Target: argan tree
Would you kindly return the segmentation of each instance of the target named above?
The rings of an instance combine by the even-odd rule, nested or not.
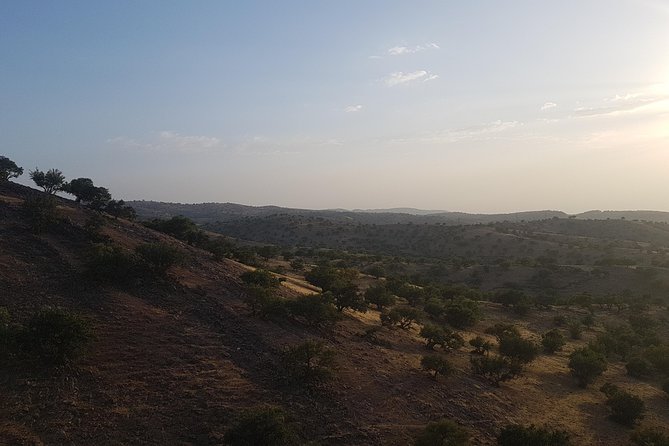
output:
[[[53,194],[64,189],[66,183],[65,181],[65,177],[59,169],[50,169],[46,172],[36,169],[30,172],[30,177],[36,185],[42,188],[47,194]]]
[[[579,387],[586,388],[593,380],[604,372],[607,368],[607,362],[605,357],[600,353],[588,347],[584,347],[576,350],[570,355],[569,367],[573,376],[577,379]]]
[[[8,158],[4,156],[0,156],[0,181],[7,181],[12,178],[15,178],[23,174],[23,168],[19,167],[15,162]]]

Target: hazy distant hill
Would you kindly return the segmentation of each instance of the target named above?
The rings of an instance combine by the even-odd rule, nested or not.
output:
[[[287,208],[274,206],[249,206],[231,203],[211,203],[189,204],[171,203],[148,201],[132,201],[128,203],[135,208],[141,218],[145,219],[170,217],[176,215],[183,215],[199,223],[225,222],[247,217],[261,217],[280,214],[289,215],[297,215],[322,218],[337,222],[350,222],[368,224],[428,223],[434,224],[439,223],[455,225],[485,223],[508,221],[532,221],[553,218],[567,218],[568,215],[560,211],[535,211],[504,214],[471,214],[459,212],[429,211],[407,208],[402,208],[383,210],[314,210]]]
[[[606,220],[607,219],[618,219],[637,220],[657,222],[669,223],[669,212],[644,210],[628,211],[607,211],[593,210],[576,215],[576,218],[581,219]]]

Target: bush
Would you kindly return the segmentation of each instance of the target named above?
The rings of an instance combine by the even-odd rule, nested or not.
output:
[[[639,379],[644,378],[650,376],[653,372],[653,366],[648,360],[641,356],[634,356],[629,359],[625,366],[627,371],[628,375]]]
[[[420,315],[419,311],[414,308],[404,307],[396,307],[387,312],[381,313],[380,317],[382,325],[387,326],[397,326],[403,329],[408,329],[419,320]]]
[[[456,328],[462,329],[474,326],[481,316],[481,311],[477,302],[469,299],[455,299],[446,304],[444,313],[446,321],[451,325]]]
[[[323,345],[321,342],[310,341],[306,341],[295,346],[286,348],[283,352],[282,357],[282,368],[286,381],[291,384],[312,384],[321,382],[330,378],[333,374],[334,358],[334,353]]]
[[[446,359],[441,356],[437,355],[428,355],[422,357],[421,362],[421,366],[425,371],[432,372],[435,380],[437,379],[438,375],[449,376],[453,371],[453,367]]]
[[[570,336],[573,340],[577,340],[581,339],[583,329],[581,323],[577,321],[572,321],[569,325],[568,329],[570,334]]]
[[[610,419],[618,423],[627,426],[632,426],[643,417],[645,410],[645,405],[642,399],[623,390],[614,385],[607,383],[600,389],[607,397],[607,404],[610,409]]]
[[[500,446],[567,446],[571,445],[569,435],[566,431],[545,427],[541,428],[533,425],[525,426],[514,424],[503,428],[500,434],[497,438],[497,444]]]
[[[17,342],[20,353],[30,360],[35,360],[43,364],[58,366],[69,364],[80,356],[86,346],[92,338],[88,323],[79,316],[55,308],[43,308],[33,316],[19,332],[17,338]]]
[[[541,342],[545,353],[552,354],[556,352],[561,350],[566,343],[565,337],[557,330],[553,329],[543,334]]]
[[[266,408],[256,409],[245,412],[224,435],[224,444],[232,446],[254,446],[258,445],[271,446],[290,446],[298,444],[298,437],[288,423],[287,418],[282,409],[275,407],[268,407]]]
[[[502,355],[515,359],[524,364],[527,364],[535,359],[539,352],[538,346],[532,341],[519,336],[505,335],[500,338],[499,351]]]
[[[634,431],[630,439],[633,446],[669,446],[669,434],[663,431],[651,428],[645,428]]]
[[[415,446],[467,446],[470,444],[468,431],[449,419],[443,419],[435,422],[429,423],[416,439]]]
[[[588,347],[584,347],[576,350],[570,355],[569,367],[573,376],[577,379],[579,386],[584,388],[607,369],[607,362],[604,356],[600,353],[595,351]]]
[[[477,336],[469,341],[469,344],[475,349],[471,353],[480,355],[487,354],[492,348],[492,343],[486,340],[480,336]]]
[[[40,234],[57,222],[58,218],[57,206],[56,199],[52,196],[34,195],[36,196],[30,196],[25,199],[22,207],[30,223],[32,231],[36,234]]]
[[[359,294],[357,286],[351,283],[344,286],[334,288],[330,291],[332,294],[334,304],[338,311],[342,312],[346,307],[356,311],[365,312],[367,311],[367,304],[361,294]]]
[[[243,282],[247,285],[253,285],[268,288],[274,288],[279,286],[280,282],[278,278],[274,276],[271,272],[261,269],[254,269],[256,270],[248,271],[244,272],[240,277]]]
[[[99,244],[94,246],[94,248],[87,263],[86,269],[89,276],[93,279],[114,284],[128,284],[135,280],[140,273],[138,263],[138,259],[133,254],[126,251],[117,246],[111,246]]]
[[[473,373],[481,376],[497,387],[499,387],[501,382],[515,378],[522,373],[522,363],[513,359],[500,356],[480,356],[476,357],[472,356],[470,362]]]
[[[137,246],[136,251],[137,253],[151,272],[157,275],[164,275],[170,267],[178,263],[183,257],[183,256],[180,250],[170,245],[163,243],[149,243]]]
[[[562,315],[557,315],[553,317],[553,324],[557,327],[561,327],[567,324],[567,320],[566,316]]]
[[[420,336],[426,339],[427,344],[427,348],[432,349],[436,346],[440,346],[445,350],[451,350],[459,348],[464,345],[464,340],[460,335],[446,328],[431,324],[427,324],[420,330]]]
[[[485,329],[485,333],[488,334],[495,335],[499,341],[502,337],[509,336],[521,337],[520,332],[517,327],[513,324],[497,323],[492,326]]]

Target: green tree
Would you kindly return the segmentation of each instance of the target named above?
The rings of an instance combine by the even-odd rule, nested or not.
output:
[[[539,350],[538,346],[532,341],[528,339],[525,339],[519,336],[505,335],[500,338],[499,347],[499,352],[503,355],[517,360],[524,364],[526,364],[534,360],[538,354]]]
[[[607,396],[607,404],[610,409],[610,418],[615,422],[630,427],[635,425],[643,417],[645,410],[645,405],[642,399],[623,390],[613,384],[607,383],[601,387],[601,391]]]
[[[463,329],[475,325],[481,316],[481,311],[477,302],[469,299],[454,299],[446,304],[444,313],[446,321],[455,328]]]
[[[467,446],[470,444],[468,431],[451,420],[443,419],[435,422],[429,423],[419,435],[415,442],[415,446]]]
[[[76,178],[65,184],[62,190],[71,195],[75,196],[76,202],[81,203],[95,210],[103,210],[112,199],[111,195],[107,189],[103,187],[96,187],[90,178]]]
[[[18,177],[23,174],[23,168],[19,167],[15,162],[8,158],[4,156],[0,156],[0,181],[8,181],[9,179]]]
[[[51,194],[64,189],[65,185],[65,177],[59,169],[51,169],[46,172],[36,169],[30,172],[30,177],[38,187],[41,187],[46,193]]]
[[[588,347],[584,347],[576,350],[570,355],[569,367],[573,376],[577,379],[579,386],[585,388],[597,377],[603,373],[607,368],[607,362],[605,357],[600,353]]]
[[[403,329],[408,329],[419,320],[420,314],[417,309],[408,307],[394,307],[389,311],[380,314],[381,323],[385,326],[397,326]]]
[[[283,352],[282,357],[282,367],[286,381],[291,384],[312,384],[321,382],[330,378],[333,374],[334,360],[334,355],[333,351],[325,347],[322,342],[310,341],[306,341],[300,344],[286,348]]]

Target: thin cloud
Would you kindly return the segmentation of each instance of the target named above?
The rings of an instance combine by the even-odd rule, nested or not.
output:
[[[574,109],[571,117],[578,117],[583,118],[604,116],[637,111],[637,110],[650,105],[669,100],[669,95],[650,95],[638,93],[632,93],[634,94],[617,95],[613,97],[604,99],[604,105],[588,106],[580,106]]]
[[[407,144],[421,143],[434,144],[445,144],[458,142],[468,140],[480,140],[497,138],[501,138],[506,132],[524,125],[524,123],[519,121],[510,121],[496,120],[491,122],[474,126],[459,128],[453,128],[421,135],[416,137],[395,139],[391,141],[392,143]]]
[[[425,70],[420,70],[408,73],[400,72],[395,72],[390,74],[383,79],[383,83],[388,87],[393,87],[397,86],[411,83],[424,82],[430,81],[438,78],[439,76],[436,74],[431,73]]]
[[[391,56],[397,56],[416,53],[431,49],[440,49],[439,45],[435,43],[428,43],[428,44],[412,46],[395,46],[388,49],[386,53]]]
[[[552,109],[557,107],[557,104],[553,102],[545,102],[541,107],[541,111],[544,111]]]
[[[222,149],[226,147],[219,138],[209,136],[195,135],[185,135],[172,131],[161,131],[151,137],[144,140],[135,139],[122,136],[109,139],[106,142],[111,146],[128,150],[168,153],[202,153]]]
[[[363,106],[359,104],[357,105],[352,105],[345,107],[344,112],[349,113],[353,113],[361,111],[363,108]]]

